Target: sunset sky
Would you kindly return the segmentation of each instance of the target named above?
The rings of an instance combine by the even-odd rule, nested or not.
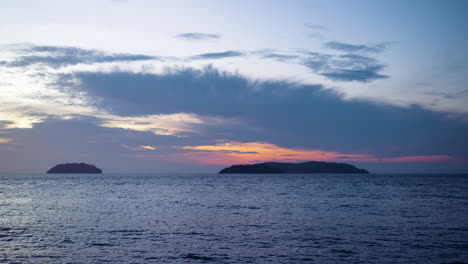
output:
[[[7,0],[0,3],[0,172],[43,172],[58,163],[81,161],[97,165],[106,172],[216,172],[227,165],[268,161],[294,162],[315,160],[351,163],[374,172],[468,172],[468,15],[468,1],[151,1],[130,0],[72,1],[35,1]]]

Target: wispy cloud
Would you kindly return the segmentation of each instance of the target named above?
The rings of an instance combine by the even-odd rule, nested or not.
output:
[[[360,69],[336,69],[332,71],[322,73],[322,75],[330,79],[338,81],[350,81],[369,82],[377,79],[381,79],[388,78],[388,76],[377,73],[383,69],[383,65],[373,65],[371,66],[366,66]]]
[[[135,146],[131,146],[124,144],[120,145],[125,148],[129,149],[133,151],[149,150],[154,151],[152,150],[157,150],[157,148],[152,146],[146,145]]]
[[[243,52],[239,51],[224,51],[226,52],[207,53],[197,55],[192,57],[192,59],[220,59],[230,57],[239,57],[247,55]]]
[[[320,31],[329,31],[329,28],[322,25],[309,23],[305,23],[304,26],[309,29]]]
[[[448,155],[428,155],[426,156],[411,156],[395,157],[383,158],[379,160],[380,162],[393,163],[424,163],[443,162],[448,162],[446,161],[456,162],[459,160],[455,158]]]
[[[342,42],[338,42],[332,41],[334,42],[327,42],[325,43],[325,47],[331,49],[346,52],[355,53],[362,52],[373,53],[377,53],[385,51],[391,43],[390,42],[386,42],[373,45],[353,44],[346,43]]]
[[[337,81],[348,81],[368,82],[379,79],[384,79],[390,77],[380,73],[386,67],[375,59],[370,57],[355,54],[333,55],[310,52],[308,58],[304,60],[304,65],[313,71],[329,79]]]
[[[28,54],[19,56],[11,61],[0,61],[0,64],[8,67],[24,67],[37,64],[46,65],[53,68],[57,68],[69,65],[73,65],[82,63],[87,64],[111,62],[136,61],[151,60],[157,60],[158,58],[154,56],[143,55],[139,54],[109,53],[96,50],[83,49],[75,47],[43,46],[30,46],[19,50],[24,54]]]
[[[176,37],[188,40],[204,40],[215,39],[219,39],[221,36],[217,34],[210,34],[194,32],[190,32],[186,33],[182,33],[177,35]]]
[[[318,39],[322,39],[325,37],[323,36],[326,32],[330,31],[328,27],[322,25],[309,23],[305,23],[304,25],[309,31],[308,36],[312,38]]]
[[[198,133],[200,128],[204,126],[227,124],[230,121],[220,118],[199,116],[195,114],[181,113],[174,114],[169,114],[129,116],[107,115],[97,115],[101,120],[101,126],[106,127],[128,129],[138,131],[144,131],[151,132],[158,135],[186,136],[194,133]]]
[[[299,58],[299,55],[286,54],[274,53],[269,53],[265,55],[264,54],[263,58],[274,59],[278,61],[288,61],[293,60]]]

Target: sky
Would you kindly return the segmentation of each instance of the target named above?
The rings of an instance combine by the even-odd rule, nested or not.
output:
[[[468,173],[468,24],[468,1],[225,1],[151,1],[129,0],[67,1],[42,1],[4,0],[0,5],[0,172],[40,173],[59,163],[82,162],[93,164],[110,173],[216,172],[227,165],[273,161],[298,162],[311,160],[350,163],[377,173]]]

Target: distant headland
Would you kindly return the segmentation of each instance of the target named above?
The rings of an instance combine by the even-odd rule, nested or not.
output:
[[[350,164],[342,163],[337,163],[313,161],[307,161],[309,162],[295,163],[269,162],[264,163],[241,165],[235,165],[222,169],[219,174],[269,174],[287,173],[306,174],[316,173],[343,174],[347,173],[362,174],[369,174],[367,170],[358,168]]]
[[[55,166],[47,171],[48,174],[72,174],[70,173],[77,174],[102,174],[102,170],[98,168],[93,165],[91,165],[83,163],[68,163],[64,164],[59,164]]]

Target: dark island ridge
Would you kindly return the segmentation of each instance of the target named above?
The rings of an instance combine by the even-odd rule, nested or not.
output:
[[[367,170],[358,168],[350,164],[342,163],[337,163],[313,161],[307,161],[309,162],[295,163],[269,162],[264,163],[240,165],[235,165],[222,169],[218,174],[277,174],[281,173],[300,174],[324,173],[335,174],[343,174],[347,173],[362,174],[369,174]]]
[[[48,170],[47,173],[50,174],[54,173],[57,174],[72,174],[70,173],[77,174],[102,174],[102,170],[93,165],[91,165],[84,163],[67,163],[65,164],[59,164]]]

